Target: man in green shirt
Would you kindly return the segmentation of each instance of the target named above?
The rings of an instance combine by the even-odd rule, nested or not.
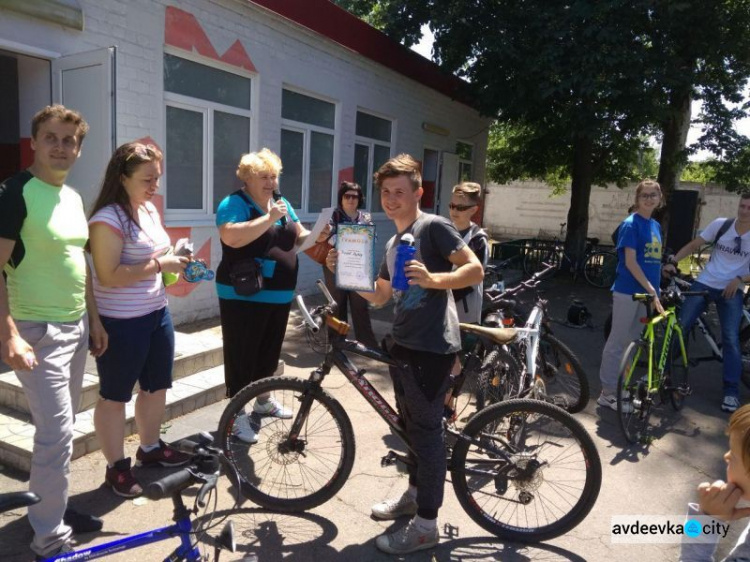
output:
[[[0,278],[0,342],[3,361],[13,369],[21,382],[31,411],[35,432],[29,488],[41,498],[41,502],[29,508],[29,520],[34,530],[31,548],[42,559],[67,551],[72,525],[80,531],[101,528],[101,521],[67,510],[69,468],[73,445],[73,423],[80,399],[86,355],[91,335],[91,353],[98,357],[107,347],[107,337],[100,323],[93,298],[87,290],[87,270],[83,249],[89,236],[81,196],[64,182],[78,157],[88,126],[80,114],[54,104],[38,112],[32,120],[31,148],[34,152],[33,165],[0,184],[0,264],[8,279]]]

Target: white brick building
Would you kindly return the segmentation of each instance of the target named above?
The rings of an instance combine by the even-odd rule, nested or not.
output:
[[[456,78],[443,76],[435,65],[379,33],[326,0],[46,0],[43,11],[27,0],[8,0],[0,10],[0,96],[3,108],[0,131],[0,174],[4,177],[31,163],[29,121],[34,112],[50,102],[61,102],[82,112],[92,127],[70,181],[91,204],[112,148],[127,141],[149,138],[165,151],[165,174],[161,186],[163,215],[172,239],[190,236],[199,255],[216,267],[221,256],[213,211],[221,198],[240,186],[233,174],[241,154],[267,146],[282,156],[284,167],[280,188],[304,222],[313,222],[319,209],[331,203],[340,179],[359,180],[368,193],[367,204],[377,222],[380,249],[394,229],[380,210],[371,182],[372,170],[390,156],[406,151],[424,162],[426,195],[423,208],[445,213],[447,202],[445,195],[460,176],[483,182],[488,122],[469,105],[452,99],[458,95]],[[219,309],[212,282],[193,285],[182,282],[170,289],[170,307],[178,323],[216,314]],[[306,292],[320,273],[319,266],[302,256],[298,290]]]

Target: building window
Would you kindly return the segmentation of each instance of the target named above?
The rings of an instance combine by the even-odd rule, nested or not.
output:
[[[243,185],[235,174],[240,157],[250,151],[251,97],[251,77],[210,66],[166,53],[164,57],[164,83],[166,111],[165,208],[169,218],[196,218],[213,215],[222,199]]]
[[[283,165],[283,172],[280,178],[280,190],[293,207],[303,213],[318,213],[322,208],[331,206],[333,183],[333,165],[335,130],[335,104],[289,90],[282,89],[282,120],[280,157]]]
[[[392,127],[391,121],[358,110],[356,118],[356,131],[354,162],[354,179],[362,188],[366,196],[366,207],[373,212],[382,212],[382,208],[379,191],[374,184],[373,174],[391,157]]]
[[[456,150],[459,160],[459,165],[458,182],[467,181],[471,181],[473,178],[473,145],[465,142],[458,141],[456,144]]]

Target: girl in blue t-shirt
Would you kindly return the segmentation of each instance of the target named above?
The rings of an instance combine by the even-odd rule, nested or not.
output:
[[[602,392],[597,402],[601,406],[617,411],[616,389],[621,359],[628,344],[639,335],[642,328],[640,320],[646,313],[644,304],[632,300],[632,294],[647,293],[658,297],[662,253],[661,230],[659,223],[651,218],[653,213],[662,203],[662,192],[659,184],[652,180],[643,180],[636,188],[635,212],[623,221],[619,228],[617,244],[618,264],[615,281],[612,288],[613,296],[612,328],[603,351],[600,369]],[[664,311],[657,297],[652,301],[658,312]]]

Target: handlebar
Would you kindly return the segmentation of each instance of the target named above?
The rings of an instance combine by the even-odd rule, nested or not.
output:
[[[194,455],[190,466],[171,474],[165,476],[151,483],[145,488],[144,493],[149,499],[156,500],[171,496],[197,483],[203,483],[198,493],[196,502],[201,507],[205,506],[204,497],[215,488],[218,481],[221,459],[224,453],[219,449],[210,445],[212,438],[207,434],[201,434],[201,444],[185,439],[181,440],[173,444],[176,449]]]
[[[502,308],[506,309],[513,308],[516,303],[507,297],[513,297],[526,290],[534,288],[541,282],[542,278],[550,272],[558,268],[554,265],[543,263],[546,268],[541,271],[536,273],[526,280],[511,288],[506,289],[502,292],[498,292],[487,290],[485,292],[490,301],[491,308]]]

